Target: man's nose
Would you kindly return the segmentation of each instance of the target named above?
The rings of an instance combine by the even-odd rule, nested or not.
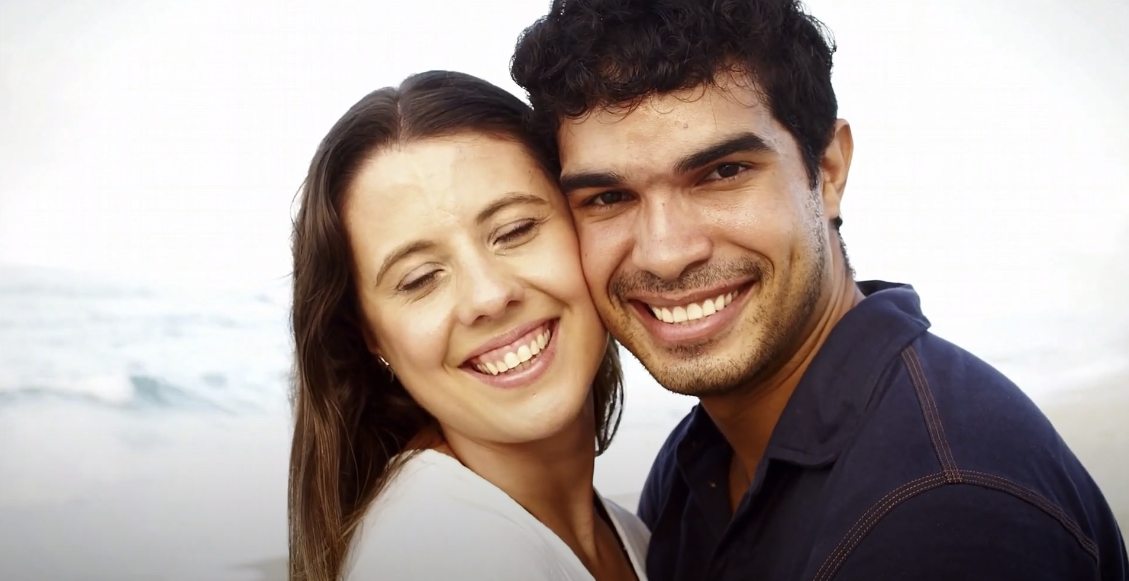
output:
[[[677,280],[687,269],[706,262],[712,254],[712,242],[704,225],[694,214],[673,200],[665,200],[645,205],[637,224],[637,232],[632,257],[635,266],[666,280]]]

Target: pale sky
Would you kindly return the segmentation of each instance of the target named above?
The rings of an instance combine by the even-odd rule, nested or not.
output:
[[[345,109],[366,93],[421,70],[444,67],[476,74],[517,92],[508,76],[507,63],[519,31],[547,10],[548,0],[317,1],[0,0],[0,262],[103,272],[140,280],[213,285],[266,283],[288,274],[291,203],[318,141]],[[958,301],[988,295],[985,309],[1024,308],[1008,297],[1016,288],[1073,309],[1120,295],[1129,254],[1129,74],[1128,5],[1122,0],[815,0],[807,4],[832,30],[839,45],[834,80],[842,111],[854,128],[856,153],[846,198],[844,235],[859,276],[911,282]]]

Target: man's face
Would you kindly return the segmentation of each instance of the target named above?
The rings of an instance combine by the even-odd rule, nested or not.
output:
[[[683,394],[701,396],[724,394],[779,370],[810,331],[828,299],[832,261],[829,222],[839,214],[840,181],[812,188],[796,141],[774,118],[745,77],[730,76],[713,85],[652,97],[630,112],[599,109],[582,118],[564,121],[559,134],[563,186],[579,233],[584,271],[598,310],[614,336],[636,356],[665,388]]]

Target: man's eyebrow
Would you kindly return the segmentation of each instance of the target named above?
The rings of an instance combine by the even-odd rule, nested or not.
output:
[[[750,132],[745,132],[730,136],[682,158],[674,165],[675,174],[684,174],[736,153],[761,153],[775,151],[762,137]],[[621,175],[612,171],[564,173],[559,180],[561,191],[566,197],[577,190],[592,188],[608,188],[621,186],[625,181]]]
[[[762,137],[750,132],[745,132],[727,137],[715,143],[705,147],[680,159],[674,166],[674,173],[679,174],[684,174],[707,165],[735,153],[762,153],[775,151]]]
[[[614,187],[618,186],[624,183],[624,179],[617,173],[610,171],[598,172],[580,172],[563,174],[559,180],[561,191],[566,197],[579,189]]]
[[[476,217],[476,223],[481,224],[486,222],[498,213],[507,208],[516,205],[527,204],[548,206],[550,202],[539,196],[523,192],[508,192],[498,199],[492,202],[479,212]],[[375,279],[378,286],[390,268],[400,261],[414,254],[434,249],[437,245],[434,241],[426,240],[416,240],[402,244],[392,251],[383,261]]]

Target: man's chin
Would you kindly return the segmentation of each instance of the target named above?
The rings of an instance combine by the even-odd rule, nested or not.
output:
[[[657,383],[668,391],[681,395],[702,398],[725,395],[737,391],[743,385],[733,377],[718,373],[714,370],[688,369],[664,369],[658,374],[652,373]]]
[[[730,353],[716,345],[707,344],[695,347],[681,346],[656,349],[650,345],[644,353],[632,351],[655,380],[667,390],[678,394],[697,397],[726,394],[740,387],[748,374],[744,372],[745,354]]]
[[[697,396],[705,392],[713,393],[727,390],[726,378],[736,374],[738,360],[743,362],[749,354],[732,343],[732,333],[725,333],[691,341],[672,343],[664,341],[650,333],[648,326],[637,319],[635,313],[617,312],[614,320],[620,324],[607,325],[614,338],[668,391],[685,395]]]

